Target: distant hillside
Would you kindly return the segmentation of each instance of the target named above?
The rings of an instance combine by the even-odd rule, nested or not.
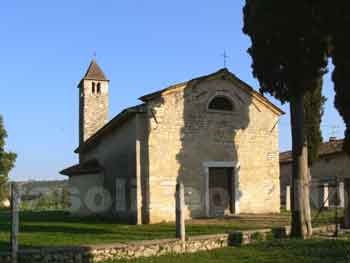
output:
[[[30,181],[16,182],[20,194],[21,204],[22,209],[36,210],[57,209],[66,209],[69,205],[68,180],[56,180],[54,181]]]
[[[62,189],[68,187],[68,180],[55,180],[53,181],[30,181],[16,182],[16,184],[17,184],[21,194],[27,194],[30,192],[37,192],[44,193],[48,191],[49,192]]]

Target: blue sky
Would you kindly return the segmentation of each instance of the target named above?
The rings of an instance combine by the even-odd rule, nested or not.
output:
[[[0,113],[4,117],[9,136],[6,147],[18,153],[16,168],[10,173],[13,180],[46,180],[64,178],[58,175],[58,171],[67,166],[77,162],[77,157],[72,153],[78,142],[78,95],[77,84],[83,75],[92,57],[93,53],[97,52],[97,60],[111,82],[110,91],[110,118],[122,109],[138,103],[137,98],[142,95],[174,83],[216,71],[224,65],[221,55],[225,49],[229,57],[227,67],[239,77],[257,89],[258,85],[251,73],[251,59],[246,51],[250,44],[249,38],[242,33],[242,9],[244,1],[179,0],[175,1],[146,0],[111,1],[102,0],[20,1],[3,1],[0,11],[0,22],[1,42],[0,47],[1,96]],[[336,135],[341,138],[343,134],[343,123],[333,106],[333,86],[328,74],[325,83],[325,94],[328,98],[322,129],[326,140],[332,133],[332,125],[339,125]],[[291,144],[288,113],[280,121],[280,150],[290,149]],[[288,105],[283,105],[283,109],[288,112]],[[278,105],[278,101],[272,100]]]

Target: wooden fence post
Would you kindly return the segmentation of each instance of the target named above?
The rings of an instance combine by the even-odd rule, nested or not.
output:
[[[11,234],[11,257],[12,263],[17,263],[18,261],[18,242],[19,222],[19,195],[18,191],[17,186],[13,181],[11,184],[11,217],[12,221]]]
[[[184,187],[183,183],[178,183],[176,186],[176,237],[180,239],[182,240],[180,241],[185,241],[185,223],[184,208],[185,204],[184,197]]]

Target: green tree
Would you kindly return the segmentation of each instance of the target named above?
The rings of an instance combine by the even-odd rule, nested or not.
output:
[[[336,4],[330,5],[330,10],[325,10],[326,24],[328,28],[331,41],[331,54],[334,66],[335,66],[332,77],[334,83],[335,95],[335,106],[342,117],[346,126],[345,137],[343,148],[346,153],[350,154],[350,48],[350,38],[348,33],[348,29],[350,25],[350,19],[349,15],[350,9],[350,5],[349,1],[341,0],[337,0]],[[350,204],[348,201],[344,211],[344,228],[350,228]],[[349,178],[344,178],[345,193],[350,191],[350,182]]]
[[[57,210],[62,206],[61,201],[61,191],[60,193],[59,189],[55,189],[52,194],[53,204],[53,208]]]
[[[68,186],[64,186],[62,190],[62,208],[64,209],[68,209],[70,206],[70,194]]]
[[[292,236],[302,238],[312,235],[311,219],[309,202],[308,151],[305,124],[306,119],[304,106],[306,94],[317,89],[317,81],[323,78],[327,68],[328,39],[325,35],[322,25],[321,9],[313,1],[297,0],[282,1],[278,0],[247,0],[244,9],[244,26],[243,30],[251,39],[252,45],[248,51],[253,61],[252,67],[254,76],[259,80],[262,93],[269,93],[284,103],[289,101],[291,114],[293,167],[292,176]]]
[[[350,24],[350,19],[349,15],[350,9],[350,2],[345,0],[338,0],[335,5],[331,5],[331,11],[325,9],[325,14],[330,14],[327,19],[328,33],[330,35],[332,47],[331,56],[335,67],[332,78],[333,78],[335,93],[335,106],[342,117],[346,126],[344,145],[344,150],[350,155],[350,48],[350,39],[348,31]]]
[[[319,149],[323,141],[322,132],[320,126],[324,112],[324,106],[326,99],[322,94],[322,90],[323,82],[320,78],[315,84],[316,88],[313,90],[307,92],[305,96],[304,106],[305,108],[305,117],[306,133],[308,145],[308,164],[310,168],[314,162],[318,160],[319,154]]]
[[[306,91],[304,102],[305,116],[305,131],[308,149],[308,174],[311,175],[311,167],[317,160],[319,156],[319,150],[321,145],[323,141],[322,132],[320,126],[322,118],[324,111],[324,105],[326,98],[322,95],[323,79],[317,79],[313,85],[315,85],[315,89]],[[310,186],[310,182],[308,179],[306,184],[305,182],[305,188],[307,188],[304,194],[305,217],[311,220],[310,196],[309,193]],[[310,228],[312,227],[310,223]]]
[[[8,180],[8,176],[10,171],[14,166],[17,156],[15,153],[11,152],[6,152],[5,149],[5,140],[7,137],[7,133],[5,129],[2,116],[0,114],[0,200],[3,200],[6,196],[5,197],[6,193],[5,187]]]

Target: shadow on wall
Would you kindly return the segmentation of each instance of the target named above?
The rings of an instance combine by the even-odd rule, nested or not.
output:
[[[239,166],[235,171],[234,167],[221,167],[222,164],[239,163],[239,144],[242,139],[242,133],[248,126],[250,121],[249,112],[252,98],[238,87],[226,73],[212,79],[203,78],[190,81],[184,90],[175,94],[177,104],[182,107],[183,125],[178,136],[182,146],[176,156],[179,165],[177,182],[184,182],[185,190],[185,201],[189,218],[208,216],[221,216],[235,213],[234,204],[239,202],[243,194],[239,189]],[[205,164],[209,162],[214,165],[206,171]],[[209,172],[209,174],[207,180],[205,174]],[[216,162],[219,167],[214,167]]]
[[[164,97],[160,96],[154,100],[147,102],[143,114],[139,116],[140,123],[144,123],[137,130],[137,135],[140,145],[136,147],[140,150],[141,174],[141,184],[142,206],[141,210],[142,216],[142,224],[147,224],[151,223],[151,196],[156,190],[152,184],[152,193],[151,192],[150,169],[150,152],[154,146],[150,140],[153,134],[162,133],[161,121],[157,114],[156,109],[161,108],[165,105]],[[156,162],[165,162],[165,160],[160,159]],[[161,143],[160,144],[161,148],[166,146]],[[152,165],[156,165],[154,162]]]
[[[141,193],[142,197],[141,212],[141,220],[142,224],[149,224],[150,222],[150,173],[149,169],[150,165],[149,154],[149,136],[151,128],[151,119],[155,117],[149,112],[145,108],[145,113],[138,115],[140,119],[139,120],[141,124],[141,121],[144,125],[140,126],[137,130],[137,136],[139,143],[136,147],[138,152],[140,150],[140,160],[139,160],[142,165],[140,165],[141,173]]]

